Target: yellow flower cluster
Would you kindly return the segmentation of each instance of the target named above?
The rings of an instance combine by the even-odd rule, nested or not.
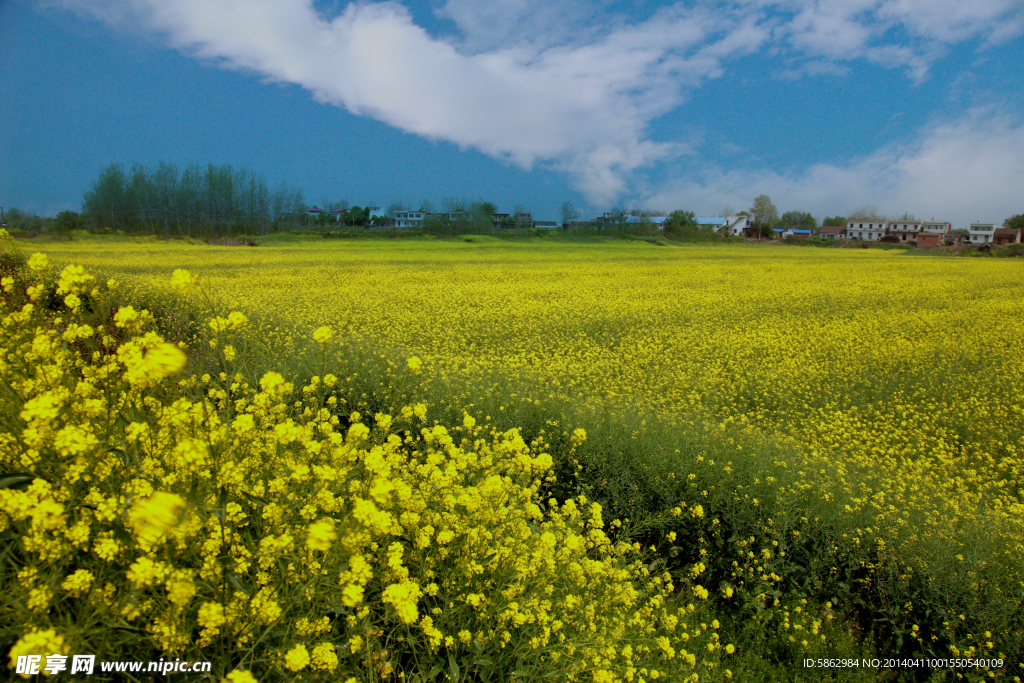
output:
[[[429,423],[424,403],[376,414],[371,425],[356,411],[341,410],[341,380],[317,376],[298,388],[277,372],[266,372],[254,387],[239,373],[176,378],[188,362],[182,349],[139,327],[132,336],[112,335],[150,317],[99,301],[110,316],[87,321],[94,331],[77,344],[61,344],[62,329],[86,324],[82,308],[58,316],[29,304],[0,308],[0,382],[12,392],[0,431],[0,467],[30,471],[23,487],[0,489],[0,530],[14,530],[19,575],[1,573],[0,581],[16,581],[30,590],[30,600],[0,606],[5,624],[32,624],[9,654],[66,652],[70,645],[105,643],[113,622],[135,639],[107,640],[111,647],[134,648],[139,660],[163,656],[230,661],[369,680],[391,673],[411,674],[432,663],[492,661],[497,670],[530,669],[567,678],[641,681],[715,666],[724,653],[710,629],[699,627],[700,608],[670,605],[676,582],[666,573],[652,573],[640,545],[608,537],[601,507],[582,496],[562,501],[540,497],[545,483],[553,481],[553,460],[542,442],[526,443],[518,429],[499,430],[481,425],[467,411],[455,427]],[[67,282],[92,281],[81,268],[68,268]],[[216,334],[231,335],[239,325],[205,325]],[[96,652],[107,659],[130,659],[126,652]],[[238,669],[227,680],[246,681],[253,674]],[[572,436],[573,450],[587,440],[579,428]],[[57,630],[70,619],[79,626],[72,633]],[[176,273],[176,284],[193,282],[188,273]]]
[[[184,258],[230,305],[246,311],[284,311],[297,327],[345,330],[345,339],[379,350],[383,364],[399,353],[417,382],[457,386],[460,379],[487,387],[517,405],[545,403],[630,411],[637,405],[684,425],[712,425],[717,449],[684,461],[678,473],[694,504],[679,520],[711,531],[723,508],[750,519],[754,540],[734,540],[724,571],[728,583],[709,592],[771,609],[791,557],[802,551],[821,558],[822,579],[846,585],[843,572],[862,577],[869,591],[887,601],[890,615],[907,633],[926,612],[935,620],[921,647],[938,656],[1005,648],[1024,642],[1020,621],[1006,627],[1006,605],[1016,605],[1024,573],[1024,507],[1019,483],[1024,470],[1024,365],[1016,360],[1024,343],[1024,291],[1014,259],[959,259],[873,250],[833,250],[735,245],[658,248],[632,243],[554,244],[405,242],[262,246],[254,254],[141,243],[113,253],[105,246],[78,242],[53,246],[65,256],[129,275],[137,282],[160,282]],[[454,395],[451,408],[469,410],[470,401]],[[39,397],[38,411],[47,411],[55,397]],[[151,264],[150,274],[137,275],[141,259]],[[360,516],[371,523],[376,513],[362,506]],[[498,410],[515,410],[508,400]]]

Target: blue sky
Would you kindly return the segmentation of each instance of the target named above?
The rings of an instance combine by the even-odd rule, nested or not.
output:
[[[273,185],[282,180],[302,188],[309,203],[342,200],[361,205],[459,197],[489,199],[505,212],[522,203],[540,219],[556,219],[558,205],[569,199],[588,216],[611,208],[688,209],[703,215],[746,208],[763,192],[783,210],[798,209],[823,217],[871,205],[884,213],[948,219],[960,228],[972,220],[999,220],[1024,210],[1024,5],[1018,0],[751,0],[731,2],[583,2],[559,0],[454,0],[344,3],[284,0],[0,0],[0,203],[46,214],[78,206],[91,181],[111,162],[229,163],[259,169]]]

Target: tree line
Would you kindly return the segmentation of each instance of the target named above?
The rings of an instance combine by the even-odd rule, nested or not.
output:
[[[321,201],[322,209],[311,215],[305,204],[302,190],[284,183],[272,191],[261,174],[246,167],[189,164],[182,169],[172,163],[160,161],[150,168],[135,162],[127,172],[121,164],[112,163],[101,172],[83,198],[82,214],[65,210],[52,220],[10,207],[3,216],[5,225],[14,230],[67,232],[88,229],[209,238],[235,234],[260,234],[334,224],[349,227],[391,225],[396,211],[415,210],[399,201],[390,205],[386,215],[370,215],[370,207],[349,206],[348,201]],[[680,240],[706,239],[716,234],[712,226],[698,225],[694,212],[614,209],[591,221],[580,221],[581,214],[568,200],[559,207],[561,229],[574,233],[616,236],[660,234]],[[425,215],[420,230],[434,235],[489,234],[507,230],[520,231],[533,225],[529,210],[522,204],[516,204],[511,214],[496,214],[497,206],[490,201],[443,197],[439,211],[428,198],[419,202],[417,210]],[[728,206],[718,216],[748,215],[755,227],[770,234],[773,228],[816,229],[820,224],[811,213],[793,210],[780,214],[771,199],[764,193],[756,198],[749,210],[736,212]],[[865,206],[845,216],[826,216],[819,226],[845,226],[848,219],[885,219],[874,206]],[[1013,215],[1003,222],[1004,227],[1024,228],[1024,215]],[[913,220],[908,213],[901,218]],[[654,222],[651,217],[665,217]]]
[[[233,168],[230,164],[201,166],[193,162],[180,170],[176,164],[161,161],[151,168],[135,163],[127,172],[122,165],[114,163],[104,169],[84,196],[82,217],[86,227],[97,229],[109,228],[126,232],[185,236],[212,237],[241,232],[262,234],[303,225],[304,200],[302,190],[283,183],[273,192],[261,174],[245,167]]]

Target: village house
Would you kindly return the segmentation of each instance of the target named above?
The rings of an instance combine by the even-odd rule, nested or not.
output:
[[[940,221],[921,221],[921,231],[937,234],[944,235],[952,232],[952,224]]]
[[[395,211],[391,217],[395,227],[402,228],[418,228],[422,227],[425,214],[419,211]]]
[[[710,227],[717,231],[725,226],[728,218],[722,217],[702,217],[698,216],[694,218],[699,227]]]
[[[957,236],[952,233],[952,226],[950,223],[937,221],[920,221],[920,232],[916,235],[916,240],[918,248],[929,248],[936,247],[942,244],[947,244],[957,240]]]
[[[553,230],[560,229],[556,221],[534,221],[532,226],[536,229]]]
[[[753,224],[752,217],[745,215],[734,215],[726,217],[726,222],[722,225],[723,233],[734,236],[745,236],[748,229],[753,230]]]
[[[847,221],[847,238],[852,239],[860,239],[868,241],[878,241],[887,233],[887,221],[876,219],[852,219]]]
[[[798,239],[807,239],[811,236],[813,231],[809,229],[777,228],[773,228],[773,232],[776,239],[791,237]]]
[[[900,220],[888,221],[888,234],[898,237],[900,242],[916,242],[919,233],[922,231],[922,221],[904,219]]]
[[[822,226],[819,231],[819,235],[823,237],[830,237],[840,239],[846,238],[846,226]]]
[[[984,223],[978,222],[970,224],[968,242],[972,244],[989,244],[993,243],[994,234],[997,227],[995,223]]]
[[[1021,230],[1014,228],[997,228],[993,234],[993,244],[997,245],[1001,245],[1017,243],[1021,243]]]

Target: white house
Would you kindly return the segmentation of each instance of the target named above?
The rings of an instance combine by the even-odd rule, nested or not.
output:
[[[728,218],[720,217],[708,217],[696,216],[694,219],[699,226],[704,227],[711,227],[717,230],[725,226]]]
[[[887,221],[876,219],[850,219],[847,224],[847,237],[850,239],[860,239],[872,241],[879,241],[886,233],[887,225]]]
[[[934,234],[944,235],[952,231],[952,227],[951,223],[939,221],[921,221],[921,231]]]
[[[396,227],[403,228],[417,228],[422,227],[424,216],[424,212],[414,211],[395,211],[392,217]]]
[[[997,225],[994,223],[978,223],[970,223],[968,242],[976,244],[992,243]]]
[[[914,220],[893,220],[888,222],[888,228],[889,234],[898,236],[902,242],[912,241],[916,241],[918,233],[922,231],[922,221]]]
[[[753,222],[751,216],[741,215],[727,216],[722,228],[726,233],[735,236],[745,236],[744,229],[753,228]]]

